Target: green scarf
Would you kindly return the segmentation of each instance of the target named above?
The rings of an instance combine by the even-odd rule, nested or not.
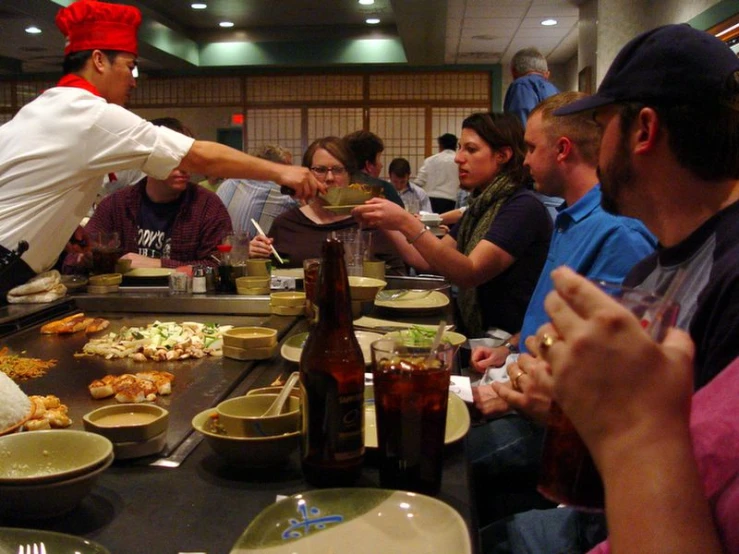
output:
[[[485,236],[501,207],[520,186],[510,180],[509,176],[505,174],[499,174],[491,183],[480,192],[476,191],[472,193],[472,199],[460,222],[457,238],[457,250],[468,256]],[[457,299],[457,305],[460,313],[465,334],[471,338],[477,338],[485,336],[478,298],[477,288],[460,288]]]

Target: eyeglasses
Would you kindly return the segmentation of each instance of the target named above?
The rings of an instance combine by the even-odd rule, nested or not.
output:
[[[310,167],[310,170],[317,175],[321,177],[325,177],[330,172],[335,176],[340,176],[345,174],[347,170],[344,166],[337,166],[326,167],[328,166],[316,166]]]

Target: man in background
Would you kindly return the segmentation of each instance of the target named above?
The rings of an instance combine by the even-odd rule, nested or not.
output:
[[[506,92],[504,103],[504,111],[512,113],[518,117],[525,129],[528,116],[532,109],[543,100],[559,92],[557,88],[548,80],[550,74],[545,57],[535,48],[525,48],[515,53],[511,61],[510,69],[513,79]]]
[[[275,217],[299,205],[292,197],[282,194],[278,185],[271,181],[248,180],[242,179],[229,179],[222,182],[216,193],[228,210],[235,231],[246,231],[251,239],[259,233],[252,223],[252,219],[258,222],[263,231],[268,234]],[[257,153],[256,157],[282,164],[292,165],[292,155],[289,150],[279,145],[267,144]]]
[[[360,130],[346,135],[343,139],[354,156],[358,170],[352,175],[351,182],[379,186],[383,188],[385,198],[403,207],[402,200],[391,183],[379,178],[383,167],[382,156],[384,144],[381,138],[368,131]]]
[[[442,214],[451,210],[455,209],[459,187],[459,169],[454,160],[458,142],[456,136],[450,133],[445,133],[437,138],[438,153],[425,159],[414,180],[415,184],[423,188],[429,196],[434,213]]]
[[[391,182],[399,194],[406,208],[410,213],[417,214],[422,211],[427,212],[433,212],[428,195],[422,188],[410,182],[410,175],[411,171],[410,164],[406,158],[397,158],[391,161],[388,170]]]

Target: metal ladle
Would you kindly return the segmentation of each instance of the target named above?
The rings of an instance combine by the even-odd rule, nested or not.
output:
[[[299,372],[293,372],[287,380],[280,393],[270,406],[261,417],[266,417],[275,416],[281,414],[285,404],[292,390],[298,382],[299,378]]]

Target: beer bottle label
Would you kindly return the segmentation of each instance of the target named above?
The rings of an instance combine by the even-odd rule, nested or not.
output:
[[[338,419],[341,423],[338,432],[338,439],[336,445],[336,460],[343,460],[352,459],[362,454],[364,446],[363,433],[363,394],[351,394],[338,396],[339,411],[338,409]]]

